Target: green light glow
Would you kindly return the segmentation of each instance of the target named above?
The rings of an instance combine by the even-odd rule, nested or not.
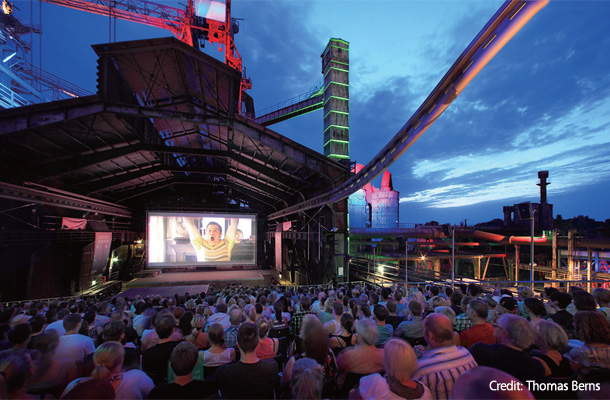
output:
[[[332,38],[329,40],[329,44],[333,42],[337,42],[342,43],[349,46],[349,42],[346,41],[342,39],[335,38]]]
[[[334,113],[342,115],[346,115],[349,116],[349,112],[345,112],[341,111],[332,110],[328,112],[324,117],[325,120],[326,118],[330,113]]]
[[[335,70],[341,72],[343,72],[349,75],[349,70],[346,70],[335,67],[331,67],[327,69],[327,70],[324,74],[324,78],[326,78],[326,77],[331,70]]]
[[[329,139],[324,145],[325,148],[330,142],[335,142],[349,144],[350,142],[345,140],[333,139]]]
[[[348,129],[350,128],[346,126],[334,125],[336,124],[332,124],[328,126],[324,131],[324,133],[329,129],[332,127],[334,127],[342,129]]]
[[[330,47],[335,48],[346,51],[350,51],[348,50],[350,49],[342,47],[338,46],[331,45]]]
[[[330,96],[324,103],[325,106],[331,99],[333,99],[347,101],[349,102],[349,98],[346,98],[338,96]]]
[[[332,157],[345,159],[349,159],[349,156],[348,155],[334,154],[330,154],[329,157]]]

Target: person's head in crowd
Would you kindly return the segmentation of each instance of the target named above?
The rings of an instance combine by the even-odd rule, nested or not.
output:
[[[31,375],[32,362],[29,354],[24,352],[14,352],[0,359],[0,376],[4,379],[5,389],[8,398],[22,398],[27,380]]]
[[[556,288],[551,286],[546,286],[548,287],[545,287],[542,293],[543,298],[549,300],[551,295],[554,293],[560,291]]]
[[[468,296],[475,298],[479,295],[480,291],[479,287],[476,284],[472,283],[470,284],[469,284],[467,288],[467,292]]]
[[[451,304],[454,306],[460,306],[463,296],[461,292],[457,291],[456,291],[452,293],[450,297]]]
[[[56,316],[56,320],[63,320],[66,316],[70,314],[68,310],[64,308],[58,310]]]
[[[393,300],[388,300],[386,304],[386,307],[390,316],[394,316],[396,315],[397,307],[397,302]]]
[[[385,322],[386,319],[388,315],[388,312],[386,308],[382,305],[375,305],[374,308],[374,319],[379,322]]]
[[[30,319],[29,323],[32,330],[32,335],[38,334],[42,332],[46,325],[46,319],[43,315],[39,314],[33,315]]]
[[[348,313],[344,313],[341,317],[340,323],[341,323],[342,328],[346,330],[347,332],[351,333],[353,332],[354,318]]]
[[[610,342],[610,325],[604,317],[599,313],[595,311],[578,311],[574,316],[574,336],[582,341],[586,344],[603,344],[608,345]]]
[[[475,400],[484,399],[504,400],[521,399],[533,399],[535,398],[525,385],[507,373],[494,368],[483,366],[478,366],[461,374],[454,384],[451,399]],[[506,390],[499,390],[501,383]],[[493,382],[498,383],[494,387]]]
[[[462,295],[466,295],[467,294],[468,286],[467,284],[463,283],[459,285],[460,293],[461,291]]]
[[[202,315],[196,314],[191,321],[191,327],[200,331],[205,327],[206,322],[206,318]]]
[[[192,373],[194,368],[198,361],[198,349],[191,343],[187,341],[183,341],[176,346],[172,351],[170,357],[170,365],[176,376],[187,376]]]
[[[384,368],[386,372],[386,380],[390,386],[399,385],[404,385],[412,383],[411,376],[417,371],[418,367],[417,357],[412,347],[404,340],[393,338],[388,341],[384,347]]]
[[[214,323],[209,326],[207,330],[208,338],[209,342],[213,345],[219,346],[223,346],[225,342],[225,335],[223,326],[219,323]]]
[[[433,309],[436,307],[441,306],[449,306],[449,302],[448,301],[445,297],[439,296],[433,296],[428,302],[430,308]]]
[[[426,341],[432,349],[450,346],[454,344],[453,326],[451,325],[451,321],[444,314],[431,313],[424,319],[423,324],[424,337]]]
[[[73,387],[70,391],[63,396],[62,399],[115,399],[115,391],[110,382],[100,379],[89,379],[79,383]]]
[[[359,317],[360,319],[365,318],[370,318],[372,314],[371,313],[371,309],[369,305],[365,303],[359,305]]]
[[[312,314],[308,314],[303,317],[300,335],[305,353],[306,356],[315,360],[320,364],[324,364],[328,355],[328,335],[324,329],[322,324],[316,316]]]
[[[595,288],[592,293],[593,293],[594,298],[599,306],[600,307],[608,307],[608,306],[610,302],[610,290],[609,290],[602,288]]]
[[[178,320],[185,314],[185,310],[181,307],[177,307],[173,309],[173,315],[176,321],[180,321]]]
[[[248,354],[249,353],[254,353],[259,343],[259,337],[258,328],[256,324],[249,322],[243,322],[238,330],[237,337],[237,341],[240,351],[240,352]]]
[[[439,295],[440,291],[440,289],[439,287],[435,285],[431,285],[429,289],[429,295],[431,298]]]
[[[371,292],[369,296],[370,302],[369,302],[371,306],[374,306],[378,304],[379,300],[379,296],[375,292]]]
[[[103,337],[104,341],[113,341],[120,342],[123,340],[125,333],[125,325],[120,321],[110,321],[104,325],[103,330]]]
[[[227,306],[225,302],[217,304],[216,308],[216,312],[219,313],[227,313]]]
[[[123,363],[124,355],[124,349],[121,343],[114,341],[110,341],[104,343],[97,348],[93,356],[93,360],[95,367],[91,375],[92,378],[97,379],[108,380],[112,372],[119,372]]]
[[[390,288],[383,287],[381,291],[381,299],[383,302],[387,302],[389,298],[391,292]]]
[[[155,315],[154,322],[154,328],[160,340],[167,339],[171,336],[175,329],[176,321],[172,313],[161,312],[161,313]]]
[[[528,314],[532,314],[539,318],[543,318],[547,316],[547,312],[543,302],[539,299],[534,297],[524,299],[524,303],[525,308],[524,311]]]
[[[13,346],[18,347],[26,347],[31,337],[31,332],[32,334],[31,328],[29,324],[25,323],[26,324],[20,324],[10,329],[7,333],[7,337],[9,341]]]
[[[579,291],[576,291],[572,293],[573,300],[572,300],[577,311],[596,311],[597,307],[596,302],[593,296],[589,293],[583,290]]]
[[[467,307],[469,302],[474,299],[474,297],[466,295],[462,297],[462,299],[460,305],[461,308],[463,313],[466,313]]]
[[[453,293],[453,289],[450,287],[448,286],[444,288],[444,293],[447,298],[451,298],[450,297]]]
[[[374,346],[378,338],[378,330],[374,321],[370,319],[366,318],[358,321],[356,325],[357,334],[357,340],[359,344],[369,346]]]
[[[554,303],[556,307],[560,309],[560,310],[564,310],[569,306],[572,301],[572,295],[568,293],[559,291],[555,292],[550,295],[550,301]]]
[[[516,315],[518,308],[518,304],[516,300],[512,297],[507,295],[502,295],[498,304],[503,308],[499,310],[502,314],[506,313],[507,314],[511,314]]]
[[[494,331],[494,335],[498,343],[513,348],[524,350],[530,347],[534,343],[536,336],[534,329],[530,323],[525,318],[511,314],[503,314],[498,320],[496,330]]]
[[[280,324],[283,320],[282,314],[284,311],[284,305],[283,301],[276,301],[274,304],[273,309],[274,307],[274,314],[276,321],[280,322]]]
[[[421,303],[415,300],[411,300],[408,304],[408,309],[411,314],[414,318],[419,317],[421,317],[423,309]]]
[[[342,313],[343,315],[344,309],[343,304],[337,301],[334,301],[332,304],[332,311],[335,317],[341,317]]]
[[[472,322],[477,322],[482,320],[486,320],[488,316],[488,308],[487,303],[481,300],[475,299],[469,301],[467,308],[467,314],[469,318]]]
[[[527,298],[531,298],[535,296],[535,294],[531,287],[527,286],[519,286],[517,289],[518,298],[521,302]]]
[[[434,309],[434,313],[436,313],[444,315],[450,320],[451,324],[451,326],[454,326],[456,321],[456,315],[452,308],[448,306],[439,306]]]
[[[259,330],[259,338],[264,340],[267,336],[269,332],[273,327],[273,323],[270,319],[263,317],[257,321],[257,323]]]
[[[193,313],[190,311],[186,311],[179,320],[178,325],[178,326],[181,331],[183,336],[186,336],[190,334],[192,330],[192,327],[191,322],[193,318]]]
[[[229,315],[229,318],[231,325],[236,326],[240,324],[241,322],[242,314],[240,310],[238,309],[234,309],[236,310],[231,311]]]
[[[205,307],[206,306],[202,304],[198,304],[196,308],[195,313],[197,315],[203,315],[204,313]]]
[[[63,326],[66,331],[66,334],[72,334],[77,333],[80,329],[82,322],[82,317],[78,314],[69,314],[63,318]]]
[[[403,295],[402,288],[398,288],[398,291],[397,289],[395,293],[394,291],[394,300],[397,302],[395,303],[400,303],[404,296]]]
[[[322,367],[313,359],[307,357],[301,358],[294,363],[290,380],[290,386],[292,395],[292,399],[318,399],[322,398],[322,392],[324,380],[324,373]]]
[[[535,345],[544,352],[551,350],[561,351],[567,348],[568,344],[568,339],[567,335],[562,327],[553,321],[541,319],[533,325],[536,334]]]
[[[303,311],[307,311],[310,310],[311,304],[311,300],[308,295],[303,295],[301,299],[301,308]]]

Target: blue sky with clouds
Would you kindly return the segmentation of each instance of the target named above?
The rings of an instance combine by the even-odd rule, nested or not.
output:
[[[400,191],[400,222],[424,222],[432,220],[455,223],[468,219],[468,224],[502,218],[502,206],[525,201],[539,202],[537,170],[550,170],[549,202],[554,204],[554,212],[566,218],[584,214],[601,221],[610,218],[610,161],[610,37],[609,33],[610,1],[579,1],[551,0],[500,52],[467,87],[436,122],[390,169],[395,190]],[[350,41],[350,110],[351,160],[365,164],[389,141],[423,101],[460,54],[503,2],[494,0],[360,1],[233,0],[233,17],[244,18],[235,41],[254,85],[251,93],[259,110],[306,92],[322,80],[320,55],[331,36]],[[96,57],[90,45],[109,41],[109,19],[44,3],[42,13],[42,68],[95,92]],[[315,150],[323,152],[323,116],[321,110],[275,125],[270,128]],[[120,21],[117,25],[117,40],[169,36],[169,32]],[[25,19],[29,19],[30,0],[15,1]],[[157,1],[180,8],[180,1]],[[38,57],[38,39],[34,39],[34,55]],[[38,9],[35,1],[34,21],[38,23]],[[212,45],[205,51],[218,56]]]

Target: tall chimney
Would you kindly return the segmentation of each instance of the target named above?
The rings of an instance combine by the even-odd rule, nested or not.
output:
[[[541,187],[540,188],[540,200],[541,204],[543,204],[547,203],[547,193],[546,188],[550,183],[546,182],[549,175],[549,171],[539,171],[538,174],[538,178],[540,179],[540,183],[536,184]]]

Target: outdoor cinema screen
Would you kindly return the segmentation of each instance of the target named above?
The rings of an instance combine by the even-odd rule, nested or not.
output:
[[[203,266],[222,265],[256,265],[256,216],[247,214],[231,214],[180,212],[156,212],[148,212],[147,222],[148,266],[153,268],[158,267],[186,266],[199,265]]]

